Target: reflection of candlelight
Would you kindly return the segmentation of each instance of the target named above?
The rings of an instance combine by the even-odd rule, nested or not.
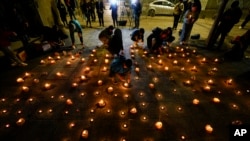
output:
[[[24,81],[24,79],[22,78],[17,78],[16,82],[17,81],[19,83],[25,82]]]
[[[205,127],[206,132],[208,133],[212,133],[213,131],[213,129],[211,125],[207,124]]]
[[[155,123],[155,127],[158,129],[161,129],[163,125],[161,121],[159,121]]]
[[[23,92],[28,92],[29,90],[30,89],[26,86],[23,86],[22,89]]]

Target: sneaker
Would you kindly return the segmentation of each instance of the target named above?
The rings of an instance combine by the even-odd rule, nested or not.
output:
[[[16,62],[14,62],[10,65],[13,67],[17,66],[18,63]]]
[[[28,64],[23,62],[21,63],[19,63],[18,66],[27,66]]]
[[[240,26],[239,25],[239,29],[242,29],[244,27]]]

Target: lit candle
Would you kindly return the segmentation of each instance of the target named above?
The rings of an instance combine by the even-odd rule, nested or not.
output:
[[[17,83],[23,83],[24,81],[24,79],[22,78],[17,78],[16,82],[17,80]]]
[[[196,66],[193,66],[191,69],[191,71],[197,72],[197,70]]]
[[[122,85],[127,88],[129,87],[129,83],[126,82]]]
[[[16,123],[18,126],[22,126],[25,122],[25,119],[23,118],[19,118],[16,122]]]
[[[149,69],[152,69],[152,65],[150,63],[148,66]]]
[[[105,59],[104,63],[105,61],[105,64],[107,64],[109,63],[109,59]]]
[[[139,67],[136,67],[135,70],[136,73],[139,73],[140,69]]]
[[[137,113],[137,110],[134,106],[130,111],[130,113],[135,114]]]
[[[39,83],[39,79],[36,79],[36,78],[32,81],[35,83]]]
[[[128,126],[125,122],[123,125],[124,128],[127,128]]]
[[[150,83],[149,86],[149,88],[154,89],[155,87],[153,83]]]
[[[112,88],[111,86],[107,88],[108,93],[112,93],[113,91],[113,86]]]
[[[169,67],[165,66],[164,69],[166,71],[170,70],[169,69]]]
[[[96,53],[96,50],[94,49],[93,48],[92,53]]]
[[[53,58],[50,56],[48,56],[48,60],[52,60]]]
[[[68,61],[67,60],[66,65],[71,65],[71,63],[72,62]]]
[[[207,124],[205,127],[206,132],[208,133],[212,133],[213,131],[213,129],[211,125]]]
[[[59,56],[57,56],[56,59],[59,60],[62,58]]]
[[[102,99],[98,102],[98,106],[101,107],[105,107],[106,104],[104,100]]]
[[[190,59],[187,59],[186,62],[189,63],[190,63]]]
[[[231,79],[229,79],[225,82],[229,85],[232,85],[232,81],[234,80]]]
[[[81,62],[84,63],[85,62],[85,58],[81,58]]]
[[[66,102],[67,105],[72,105],[73,103],[71,99],[67,99]]]
[[[106,72],[107,71],[107,67],[105,65],[102,69],[103,72]]]
[[[169,53],[168,58],[172,58],[172,54],[170,54]]]
[[[75,82],[73,84],[72,82],[72,87],[75,88],[79,85]]]
[[[220,103],[220,99],[216,97],[214,97],[213,100],[214,103]]]
[[[161,58],[159,61],[158,59],[158,64],[161,65],[163,64]]]
[[[100,87],[103,83],[103,81],[102,80],[98,80],[97,83]]]
[[[57,72],[56,75],[57,77],[61,77],[62,75],[62,73],[61,72]]]
[[[83,81],[86,81],[87,79],[88,78],[84,75],[81,75],[80,79]]]
[[[219,60],[216,58],[214,60],[215,63],[218,63]]]
[[[190,86],[191,85],[191,81],[189,80],[187,80],[183,83],[187,86]]]
[[[177,59],[176,61],[175,59],[173,62],[174,65],[177,65],[178,63]]]
[[[98,59],[94,59],[93,62],[96,63],[98,62]]]
[[[121,111],[121,115],[125,115],[125,112],[123,111]]]
[[[204,58],[200,61],[203,63],[206,63],[206,58]]]
[[[85,139],[88,138],[89,132],[88,134],[88,130],[83,130],[81,136],[81,137]]]
[[[85,72],[89,72],[90,71],[90,67],[86,67],[85,70]]]
[[[71,58],[71,60],[75,60],[75,56],[72,55]]]
[[[199,100],[197,99],[193,99],[193,103],[194,105],[198,105],[199,104]]]
[[[25,77],[30,77],[32,75],[30,73],[26,72],[25,75]]]
[[[45,64],[45,61],[43,60],[40,61],[41,64]]]
[[[50,60],[50,64],[55,64],[55,60]]]
[[[155,124],[156,129],[162,129],[163,125],[161,121],[157,121]]]
[[[29,87],[25,86],[23,86],[22,89],[23,92],[28,92],[29,91]]]
[[[211,90],[210,86],[206,85],[208,86],[204,86],[203,89],[205,91],[209,92]]]
[[[50,89],[51,88],[51,84],[49,83],[45,83],[44,86],[45,89]]]
[[[212,79],[210,79],[206,82],[210,85],[213,85],[214,83]]]

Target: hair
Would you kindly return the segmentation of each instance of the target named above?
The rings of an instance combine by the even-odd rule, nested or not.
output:
[[[235,8],[239,6],[239,1],[238,0],[234,1],[231,5],[231,8]]]
[[[144,28],[141,28],[139,29],[140,33],[144,34],[145,32]]]
[[[109,25],[111,26],[108,26],[109,31],[110,30],[114,30],[114,26],[113,25]]]
[[[124,62],[127,67],[130,68],[132,65],[132,60],[130,59],[126,59]]]

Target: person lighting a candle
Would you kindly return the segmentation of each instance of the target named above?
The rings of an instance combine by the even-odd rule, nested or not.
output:
[[[117,76],[121,81],[125,81],[130,84],[130,76],[131,72],[132,60],[130,59],[126,59],[124,56],[120,55],[118,56],[116,56],[112,61],[110,67],[110,71],[109,76],[112,77],[112,81],[115,83],[117,83],[116,78]]]

